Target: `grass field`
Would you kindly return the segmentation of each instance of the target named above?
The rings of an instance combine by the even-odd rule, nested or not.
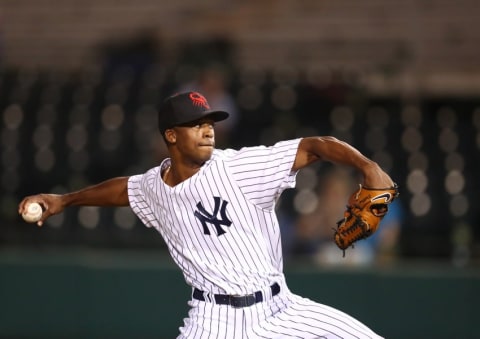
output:
[[[0,337],[45,338],[174,338],[186,315],[190,290],[185,284],[179,270],[174,267],[171,259],[162,252],[98,251],[80,249],[38,250],[3,249],[0,253],[0,286],[2,305],[0,309]],[[479,331],[476,325],[477,306],[480,301],[480,271],[473,269],[455,269],[446,264],[417,262],[386,268],[335,268],[323,269],[289,263],[286,269],[287,280],[292,291],[340,309],[356,317],[387,338],[480,338]]]

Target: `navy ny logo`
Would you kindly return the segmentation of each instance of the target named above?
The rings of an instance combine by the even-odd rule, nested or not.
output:
[[[223,200],[219,197],[214,197],[214,209],[213,213],[208,213],[200,202],[196,204],[198,210],[195,211],[194,215],[198,218],[201,223],[203,227],[204,234],[210,235],[210,231],[208,227],[207,228],[207,223],[210,223],[214,225],[218,236],[219,236],[227,232],[222,228],[222,225],[229,227],[232,223],[228,218],[226,214],[226,209],[228,202]],[[220,212],[220,219],[218,219],[218,215]]]

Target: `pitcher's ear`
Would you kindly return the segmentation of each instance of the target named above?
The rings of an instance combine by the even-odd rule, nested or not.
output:
[[[170,143],[175,143],[176,141],[176,134],[174,129],[166,129],[164,133],[165,140]]]

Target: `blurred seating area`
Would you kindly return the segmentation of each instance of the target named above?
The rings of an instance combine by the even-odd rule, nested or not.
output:
[[[42,229],[24,223],[17,213],[17,204],[23,196],[43,192],[67,192],[115,176],[137,174],[157,164],[167,153],[157,130],[156,110],[163,97],[182,89],[197,89],[206,95],[212,106],[232,111],[232,120],[217,124],[217,146],[236,148],[249,145],[270,144],[281,139],[315,135],[332,135],[350,143],[384,167],[400,186],[399,207],[395,206],[396,230],[369,243],[376,252],[380,243],[389,244],[382,254],[404,260],[421,258],[448,260],[460,267],[480,260],[480,213],[476,196],[480,189],[480,74],[478,66],[480,30],[475,29],[479,3],[473,0],[398,1],[266,1],[229,1],[222,0],[167,2],[136,0],[81,2],[73,0],[21,1],[0,2],[0,131],[1,145],[0,184],[1,246],[81,246],[107,248],[165,249],[162,238],[142,225],[128,208],[74,208],[50,219]],[[285,192],[278,204],[286,257],[309,256],[323,262],[330,257],[327,249],[337,209],[339,219],[346,200],[339,187],[326,182],[333,167],[323,163],[299,173],[297,189]],[[347,170],[348,190],[354,189],[360,178]],[[324,204],[325,195],[334,195],[336,204]],[[317,222],[324,232],[318,232]]]
[[[0,2],[0,59],[22,66],[69,68],[81,66],[98,59],[98,48],[105,44],[134,38],[140,35],[148,35],[159,42],[163,59],[170,62],[178,57],[179,42],[210,40],[215,37],[227,37],[235,43],[235,59],[242,65],[265,67],[288,65],[305,68],[332,67],[352,68],[358,71],[386,71],[391,75],[405,71],[415,78],[428,76],[427,72],[445,73],[454,72],[470,72],[477,69],[479,30],[475,30],[480,4],[475,0],[459,0],[455,2],[444,0],[380,1],[370,0],[360,3],[356,0],[326,1],[265,0],[261,1],[206,0],[201,2],[190,0],[160,3],[155,0],[98,0],[92,3],[73,0],[17,0]]]
[[[377,161],[390,173],[400,186],[404,216],[397,250],[400,257],[454,259],[460,266],[480,256],[478,226],[480,218],[476,197],[480,187],[476,176],[480,171],[480,98],[447,98],[425,97],[408,100],[393,96],[376,97],[370,94],[344,74],[337,72],[317,77],[286,67],[272,71],[253,69],[231,69],[225,89],[237,106],[236,121],[217,143],[222,146],[238,148],[244,145],[269,144],[281,139],[313,135],[332,135],[350,143]],[[154,64],[140,71],[124,66],[87,69],[81,72],[47,72],[6,69],[0,75],[1,148],[2,160],[0,170],[2,195],[1,199],[2,229],[0,233],[0,246],[88,246],[112,248],[164,248],[161,238],[140,224],[128,208],[73,208],[53,218],[41,229],[23,222],[17,214],[16,206],[23,196],[40,192],[65,192],[115,176],[136,174],[154,165],[166,154],[156,126],[156,109],[161,99],[187,82],[183,65],[171,69]],[[286,232],[295,232],[292,228],[300,215],[316,208],[315,197],[323,173],[330,168],[326,163],[300,173],[297,190],[286,193],[280,202],[282,226]],[[187,73],[192,77],[199,71],[189,67]],[[329,230],[336,225],[322,225]],[[337,201],[343,208],[344,201]]]

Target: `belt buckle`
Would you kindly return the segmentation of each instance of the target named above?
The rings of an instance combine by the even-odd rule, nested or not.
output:
[[[246,295],[232,295],[230,299],[230,305],[235,308],[239,308],[248,307],[256,303],[256,297],[254,293]]]

